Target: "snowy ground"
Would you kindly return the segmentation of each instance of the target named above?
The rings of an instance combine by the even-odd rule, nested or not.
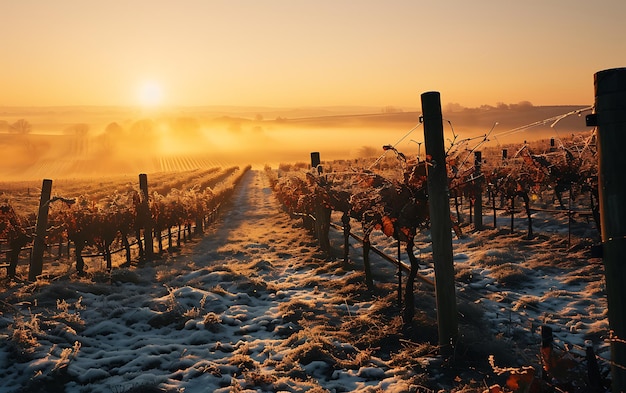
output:
[[[5,282],[0,305],[0,377],[0,392],[396,392],[479,391],[502,380],[487,363],[491,354],[499,367],[538,366],[539,328],[543,323],[553,327],[559,348],[569,347],[573,355],[584,354],[585,344],[592,344],[601,357],[611,358],[605,341],[608,330],[602,260],[590,259],[587,247],[568,248],[565,216],[554,218],[535,217],[537,237],[525,240],[523,219],[513,235],[502,219],[498,229],[488,229],[454,240],[460,322],[460,343],[456,359],[440,359],[436,349],[436,312],[432,286],[418,282],[416,321],[412,329],[403,329],[395,296],[395,268],[374,256],[377,290],[371,293],[365,288],[360,246],[353,241],[350,263],[324,258],[310,234],[280,209],[262,171],[250,171],[243,179],[232,204],[206,236],[159,260],[106,274],[93,266],[88,277],[67,274],[29,285]],[[427,233],[418,238],[416,255],[423,260],[422,275],[434,279]],[[396,255],[395,243],[378,234],[372,240],[390,255]],[[588,226],[582,222],[572,245],[587,244]],[[331,241],[340,257],[342,241],[340,233],[333,233]]]

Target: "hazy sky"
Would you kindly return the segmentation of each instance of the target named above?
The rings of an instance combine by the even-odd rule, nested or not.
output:
[[[454,102],[471,107],[483,104],[516,103],[525,99],[536,105],[593,104],[593,73],[604,69],[626,66],[626,1],[537,0],[514,1],[500,0],[385,1],[363,0],[187,0],[183,1],[135,0],[0,0],[0,54],[0,106],[43,105],[135,105],[152,102],[167,105],[221,105],[300,106],[358,105],[420,107],[420,94],[434,89],[441,92],[443,104]]]

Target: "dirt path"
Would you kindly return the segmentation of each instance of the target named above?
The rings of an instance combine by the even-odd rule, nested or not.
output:
[[[237,258],[245,254],[260,254],[265,251],[283,254],[294,246],[288,243],[290,239],[283,239],[277,234],[286,230],[291,231],[294,223],[286,213],[282,211],[272,192],[267,177],[261,172],[251,170],[245,175],[237,189],[232,201],[221,216],[216,226],[209,229],[207,234],[194,250],[194,258],[199,260],[216,259],[223,257]],[[278,250],[278,246],[288,246],[283,250]]]
[[[273,285],[285,286],[286,282],[299,281],[300,277],[294,276],[295,272],[300,271],[307,265],[311,268],[318,268],[323,262],[323,256],[318,248],[317,241],[282,210],[271,189],[268,178],[261,172],[252,170],[246,174],[237,188],[231,202],[224,209],[217,222],[212,225],[202,239],[195,245],[186,249],[182,254],[183,260],[191,260],[195,268],[206,266],[216,267],[223,264],[226,268],[240,271],[260,263],[272,267],[259,272],[247,272]],[[174,258],[180,260],[181,256]]]

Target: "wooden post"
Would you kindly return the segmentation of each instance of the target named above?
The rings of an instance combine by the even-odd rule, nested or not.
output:
[[[585,356],[587,364],[587,376],[589,383],[589,389],[591,393],[599,393],[604,392],[603,382],[602,375],[600,371],[596,356],[594,351],[593,346],[589,345],[586,348],[586,354]]]
[[[45,243],[48,219],[49,203],[51,196],[52,180],[44,178],[42,186],[40,201],[36,225],[36,232],[33,247],[31,260],[29,268],[29,280],[34,281],[42,274],[43,268],[43,256],[45,247]]]
[[[152,221],[149,204],[149,196],[148,187],[147,174],[140,174],[139,176],[140,190],[142,194],[142,201],[141,208],[143,217],[142,218],[144,229],[145,253],[146,259],[151,260],[154,256],[154,251],[152,229],[153,228]]]
[[[611,341],[612,379],[611,390],[615,392],[626,391],[626,312],[626,284],[626,261],[624,257],[626,253],[626,187],[623,172],[626,167],[626,155],[622,152],[626,142],[626,67],[599,71],[594,76],[595,98],[595,118],[598,131],[597,133],[599,169],[599,194],[603,256],[605,271],[609,326],[613,336]]]
[[[326,206],[320,199],[316,197],[314,211],[315,220],[314,223],[315,233],[321,248],[326,254],[329,259],[331,256],[331,247],[329,239],[330,222],[332,210]],[[311,160],[311,167],[317,170],[317,175],[322,175],[323,169],[321,165],[320,154],[319,152],[310,152]],[[320,177],[315,180],[318,181],[317,187],[322,187],[327,184],[325,178]]]
[[[479,150],[474,152],[475,159],[474,166],[475,166],[474,177],[476,178],[474,181],[474,194],[475,198],[474,207],[474,230],[483,230],[482,195],[482,185],[483,183],[481,167],[482,167],[482,154]]]
[[[549,373],[552,372],[555,358],[553,350],[553,329],[546,325],[541,326],[541,334],[542,340],[540,352],[540,357],[542,361],[543,371],[542,376],[544,380],[549,381],[550,379]]]
[[[495,188],[493,184],[490,184],[490,191],[492,204],[493,214],[493,225],[494,229],[497,228],[497,218],[496,199],[496,193]]]
[[[448,181],[444,143],[440,92],[426,92],[421,95],[424,130],[424,134],[428,173],[427,180],[432,243],[436,286],[436,297],[439,343],[442,355],[449,356],[453,353],[458,335],[458,322],[453,262],[452,241]]]
[[[350,217],[348,213],[346,212],[345,211],[342,215],[343,234],[344,238],[344,263],[348,263],[349,259],[349,248],[350,244],[349,239],[351,227],[350,222]]]
[[[322,173],[321,161],[319,152],[312,152],[310,153],[311,159],[311,167],[317,169],[319,175],[320,174]]]
[[[397,273],[398,279],[398,307],[402,307],[402,279],[401,258],[401,243],[399,239],[399,236],[396,229],[393,230],[396,231],[396,237],[398,238],[397,243],[397,251],[398,269]]]
[[[514,218],[515,204],[515,200],[516,196],[514,195],[512,196],[511,197],[510,211],[511,217],[510,216],[511,227],[511,234],[515,233],[514,232]]]

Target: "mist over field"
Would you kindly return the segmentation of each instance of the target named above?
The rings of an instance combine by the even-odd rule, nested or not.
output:
[[[276,108],[254,107],[194,107],[155,111],[118,107],[34,107],[30,108],[0,107],[0,148],[4,154],[0,166],[0,176],[7,180],[104,176],[115,174],[130,174],[185,170],[201,167],[248,164],[258,167],[265,165],[275,166],[282,162],[307,162],[311,151],[319,151],[323,160],[345,159],[382,154],[381,146],[391,144],[407,155],[423,154],[423,130],[419,123],[420,112],[416,109],[356,107]],[[584,116],[569,116],[551,128],[549,123],[517,131],[512,130],[579,109],[584,106],[537,106],[527,103],[467,108],[454,104],[443,105],[444,129],[448,144],[468,138],[479,138],[488,134],[488,146],[560,137],[591,130],[585,125]]]

